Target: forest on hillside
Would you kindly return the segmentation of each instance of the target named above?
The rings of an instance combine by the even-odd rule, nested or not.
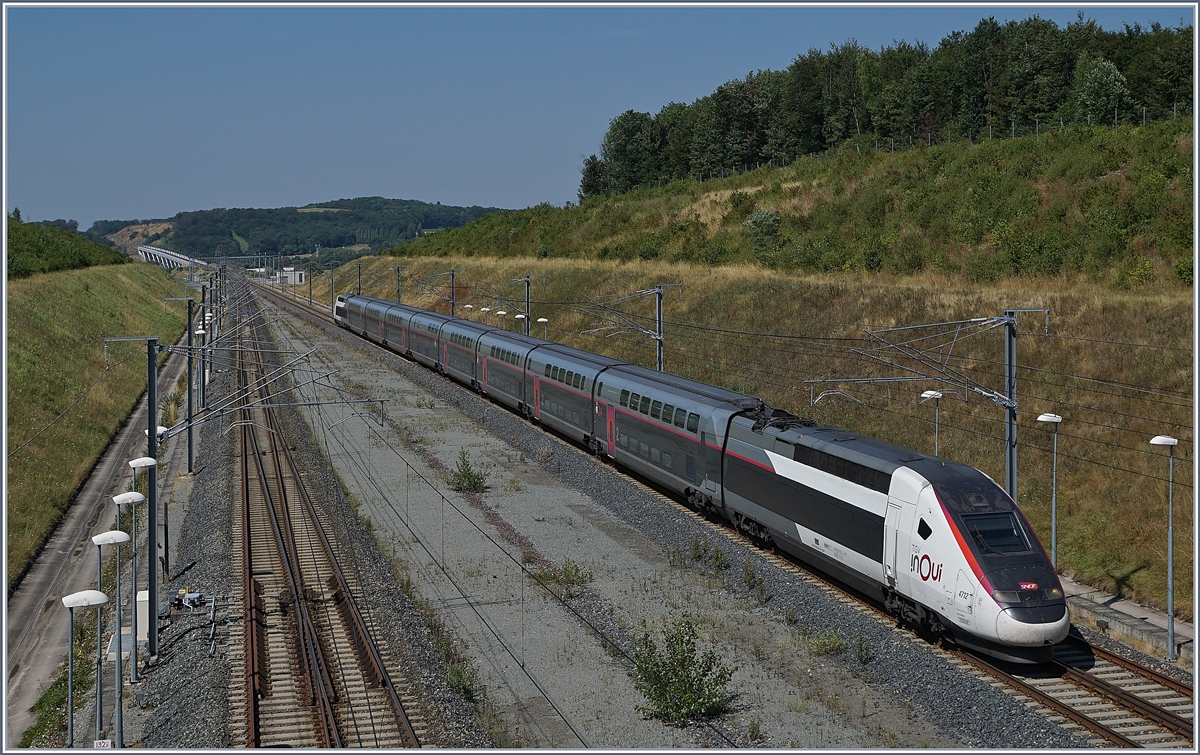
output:
[[[221,208],[179,213],[165,222],[171,222],[171,229],[143,241],[196,257],[249,254],[292,255],[311,253],[318,247],[326,249],[365,244],[373,250],[383,249],[419,235],[425,230],[457,227],[498,209],[475,206],[463,207],[380,197],[343,199],[297,207],[262,209]],[[95,222],[88,232],[106,235],[139,222],[102,220]]]
[[[852,39],[826,50],[810,49],[783,71],[762,70],[726,83],[689,105],[671,102],[654,115],[629,110],[612,119],[599,151],[584,160],[579,198],[629,191],[635,186],[722,174],[759,164],[783,164],[848,143],[881,140],[890,147],[1023,135],[1064,123],[1127,123],[1192,113],[1193,27],[1126,26],[1119,31],[1107,31],[1081,15],[1065,28],[1036,16],[1003,24],[987,17],[970,32],[953,32],[931,50],[925,43],[901,41],[875,52]]]

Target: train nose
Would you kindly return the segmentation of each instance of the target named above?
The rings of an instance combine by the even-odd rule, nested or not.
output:
[[[1067,636],[1070,627],[1069,614],[1065,603],[1051,605],[1003,608],[997,616],[996,634],[1000,642],[1009,645],[1031,647],[1060,642]]]

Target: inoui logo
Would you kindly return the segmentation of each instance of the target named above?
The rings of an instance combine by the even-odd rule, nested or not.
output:
[[[918,557],[915,553],[910,560],[910,571],[918,573],[922,581],[940,581],[942,576],[943,566],[941,563],[933,563],[929,555],[925,554]]]

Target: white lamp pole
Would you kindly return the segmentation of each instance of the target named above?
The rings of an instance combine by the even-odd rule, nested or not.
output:
[[[495,313],[502,319],[502,328],[507,330],[506,319],[507,311],[503,310],[500,310]]]
[[[73,716],[73,613],[75,608],[90,607],[94,606],[98,607],[108,602],[108,597],[103,593],[97,590],[85,590],[62,597],[62,602],[69,612],[69,624],[68,677],[68,701],[67,710],[68,714],[67,747],[72,748],[74,744]]]
[[[940,400],[943,395],[940,391],[932,390],[928,390],[921,393],[922,402],[932,399],[935,400],[935,456],[939,456],[939,433],[940,411]]]
[[[1052,474],[1052,498],[1051,521],[1051,542],[1052,548],[1051,553],[1052,565],[1057,573],[1057,517],[1056,494],[1057,462],[1057,438],[1059,425],[1062,420],[1061,416],[1050,413],[1039,415],[1036,421],[1053,424],[1054,430]]]
[[[488,307],[481,307],[479,310],[485,314],[485,325],[490,324],[490,313],[491,309]]]
[[[119,545],[130,541],[129,534],[117,529],[94,536],[91,540],[97,545],[97,589],[102,590],[101,582],[102,574],[102,545],[118,545],[117,572],[117,586],[114,592],[119,628],[120,624],[119,557]],[[96,681],[96,738],[100,740],[100,733],[103,729],[102,678],[104,650],[102,639],[103,635],[102,624],[102,609],[97,611],[97,621],[98,627],[97,638]],[[117,637],[119,644],[120,640],[120,632],[118,628]]]
[[[517,323],[521,328],[523,332],[527,323],[527,319],[525,314],[519,313],[515,315],[515,320],[519,320],[524,322]]]
[[[474,308],[473,305],[469,304],[464,304],[464,309],[468,310],[467,315],[468,315],[467,319],[470,319],[469,316],[472,312]]]
[[[548,340],[548,318],[542,317],[537,319],[537,322],[543,324],[544,330],[544,340]]]
[[[1174,599],[1173,578],[1173,462],[1174,448],[1178,442],[1177,438],[1161,435],[1150,439],[1150,445],[1166,445],[1169,449],[1168,519],[1168,538],[1167,559],[1168,563],[1167,582],[1167,661],[1172,663],[1175,659],[1173,608]]]
[[[199,344],[200,356],[200,370],[197,391],[199,399],[197,403],[202,410],[205,406],[204,393],[204,365],[205,361],[204,340],[206,333],[205,328],[199,328],[193,333],[200,338]]]

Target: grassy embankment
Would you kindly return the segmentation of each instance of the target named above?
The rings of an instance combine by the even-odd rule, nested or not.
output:
[[[163,298],[187,295],[185,287],[158,267],[142,264],[95,267],[33,276],[8,283],[8,343],[7,426],[9,445],[7,505],[7,583],[10,590],[64,512],[68,502],[117,428],[126,418],[146,385],[145,342],[113,344],[109,351],[110,371],[105,371],[103,337],[157,334],[162,344],[171,344],[182,334],[187,312],[176,305],[163,312]],[[23,449],[16,451],[76,400],[95,381],[95,385],[73,408]]]
[[[930,273],[915,276],[782,273],[748,265],[715,267],[663,263],[511,258],[363,259],[363,293],[394,298],[396,264],[406,264],[405,279],[458,268],[458,302],[497,308],[496,302],[473,295],[476,282],[511,280],[531,273],[547,275],[544,285],[535,278],[534,315],[549,317],[549,338],[653,367],[653,340],[634,334],[611,338],[582,334],[595,320],[572,305],[535,302],[577,302],[590,295],[635,291],[662,282],[683,282],[682,299],[665,302],[667,321],[716,329],[784,335],[760,345],[743,336],[667,325],[665,342],[667,371],[746,391],[803,416],[928,452],[934,450],[933,406],[917,404],[919,393],[934,384],[819,385],[814,393],[839,387],[862,403],[832,395],[811,406],[809,380],[889,374],[848,353],[865,329],[1001,315],[1006,308],[1050,307],[1050,337],[1044,336],[1044,314],[1021,315],[1019,341],[1019,501],[1049,550],[1051,436],[1034,419],[1045,411],[1065,416],[1059,436],[1059,562],[1064,574],[1151,604],[1165,604],[1166,558],[1166,458],[1151,453],[1146,440],[1161,432],[1181,438],[1176,466],[1176,605],[1182,617],[1192,616],[1192,427],[1192,289],[1175,285],[1116,292],[1110,286],[1043,278],[980,284]],[[940,448],[944,457],[973,464],[1001,482],[1004,477],[1002,409],[974,394],[967,402],[946,397],[941,403]],[[1003,340],[998,330],[956,347],[957,366],[994,390],[1003,390]],[[404,302],[446,311],[446,303],[408,283]],[[339,291],[353,290],[357,272],[353,263],[338,271]],[[654,305],[649,298],[622,308],[652,318]],[[329,301],[328,277],[314,280],[314,300]],[[523,301],[523,285],[508,285],[507,294]],[[1150,343],[1165,348],[1134,348],[1108,342]]]
[[[1141,127],[1101,128],[1070,127],[1024,138],[918,147],[895,152],[850,149],[778,169],[765,169],[704,183],[682,182],[562,208],[543,205],[525,210],[493,213],[465,226],[400,244],[394,252],[406,256],[442,255],[653,259],[714,265],[749,263],[808,272],[873,271],[907,274],[928,271],[984,282],[1015,276],[1071,275],[1125,287],[1151,281],[1173,282],[1179,273],[1190,283],[1192,251],[1192,125],[1188,118]]]
[[[9,279],[21,278],[36,274],[99,265],[127,264],[131,260],[119,251],[96,243],[79,234],[57,227],[21,222],[10,217],[7,220],[7,257],[6,264]]]

